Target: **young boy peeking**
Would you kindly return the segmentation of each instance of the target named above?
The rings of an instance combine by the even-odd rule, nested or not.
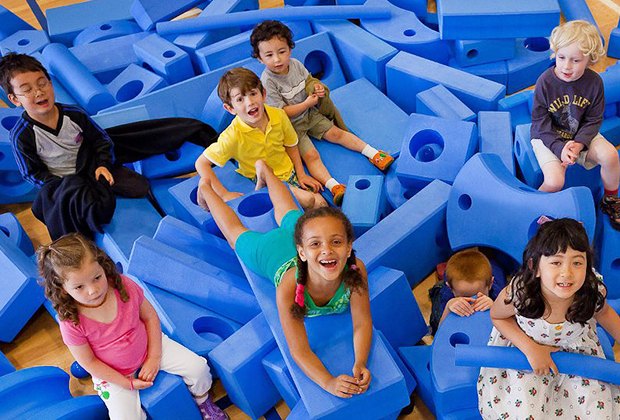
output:
[[[270,166],[279,179],[288,183],[293,194],[304,209],[326,206],[326,202],[318,192],[320,184],[305,173],[297,145],[298,139],[289,119],[283,110],[265,105],[265,92],[258,76],[246,68],[234,68],[223,75],[218,84],[218,94],[226,110],[235,116],[232,122],[220,135],[217,142],[210,145],[196,160],[195,167],[201,178],[197,198],[199,205],[206,209],[207,205],[203,197],[204,184],[208,180],[216,194],[226,201],[239,197],[242,193],[230,191],[218,180],[212,168],[212,163],[222,168],[228,160],[233,159],[238,163],[238,173],[256,182],[255,162],[261,158]]]

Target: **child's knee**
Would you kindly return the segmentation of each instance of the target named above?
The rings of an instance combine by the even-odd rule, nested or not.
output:
[[[320,160],[320,156],[317,150],[315,149],[311,149],[304,153],[303,157],[304,163],[305,161],[307,165]]]
[[[545,176],[543,184],[544,190],[548,192],[556,192],[561,191],[563,187],[565,182],[564,176],[553,175],[551,176]]]
[[[325,133],[323,137],[328,140],[333,141],[337,141],[342,140],[346,132],[334,125]]]

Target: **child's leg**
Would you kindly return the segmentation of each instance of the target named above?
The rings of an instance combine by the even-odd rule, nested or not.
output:
[[[305,211],[306,210],[322,207],[326,207],[327,203],[323,197],[319,193],[315,193],[308,191],[302,189],[291,185],[291,192],[295,197]]]
[[[146,420],[146,415],[141,406],[139,394],[138,390],[129,390],[115,384],[93,377],[93,387],[106,406],[111,420]]]
[[[326,185],[327,181],[332,177],[328,170],[322,161],[318,152],[314,146],[309,139],[306,141],[310,142],[310,146],[305,148],[301,147],[302,144],[300,139],[300,149],[301,156],[311,176],[318,180],[322,185]]]
[[[267,187],[270,199],[274,207],[274,217],[279,226],[283,217],[291,210],[296,210],[298,208],[287,186],[279,179],[275,176],[272,169],[262,160],[257,160],[255,164],[257,181],[256,186],[257,190],[265,186]],[[310,191],[299,190],[312,195]],[[302,201],[298,198],[297,199],[303,207]]]
[[[323,138],[331,142],[342,145],[342,146],[354,151],[359,152],[369,159],[371,163],[384,172],[393,162],[395,160],[386,152],[378,150],[368,144],[352,133],[341,129],[334,125],[324,133]]]
[[[566,168],[561,165],[560,161],[552,161],[545,164],[541,167],[544,178],[543,184],[539,187],[539,191],[548,192],[555,192],[559,191],[563,188],[565,180],[565,174]]]
[[[599,134],[592,140],[586,156],[586,160],[593,163],[601,165],[601,176],[604,188],[608,192],[616,191],[616,196],[620,180],[620,162],[618,152],[614,146],[602,136]]]

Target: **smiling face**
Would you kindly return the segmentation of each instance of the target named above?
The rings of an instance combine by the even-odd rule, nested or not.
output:
[[[268,118],[264,108],[265,93],[261,92],[259,88],[253,88],[246,92],[242,92],[242,90],[235,87],[230,90],[230,105],[225,103],[224,108],[233,115],[237,115],[243,121],[251,127],[258,128],[263,127],[266,123]]]
[[[104,270],[99,263],[92,258],[92,256],[88,256],[78,270],[66,271],[63,275],[65,282],[62,288],[79,304],[89,307],[98,306],[104,301],[109,290],[109,285]]]
[[[42,71],[31,72],[31,70],[26,72],[14,73],[10,82],[12,87],[13,93],[8,95],[9,100],[16,106],[22,106],[31,118],[41,122],[47,121],[49,115],[55,111],[55,97],[51,82]]]
[[[582,53],[577,42],[575,42],[564,47],[558,49],[555,55],[556,65],[554,69],[555,75],[561,80],[567,82],[572,82],[577,80],[582,77],[589,64],[589,58]]]
[[[536,275],[541,280],[541,290],[546,299],[571,299],[578,290],[583,286],[586,277],[587,263],[587,257],[585,252],[581,252],[568,247],[565,253],[559,253],[549,256],[541,256]]]
[[[291,53],[291,49],[285,39],[276,36],[266,41],[262,41],[258,45],[259,54],[258,59],[262,63],[273,73],[283,75],[288,74]]]

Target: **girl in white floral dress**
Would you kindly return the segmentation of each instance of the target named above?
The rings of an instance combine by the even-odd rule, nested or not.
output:
[[[532,370],[525,371],[508,369],[482,368],[478,380],[479,410],[484,419],[548,419],[552,418],[577,419],[620,419],[620,387],[603,382],[558,372],[550,353],[560,350],[604,358],[604,354],[597,336],[596,323],[600,323],[616,340],[620,340],[620,317],[605,301],[606,289],[592,268],[592,254],[585,228],[573,219],[559,219],[544,223],[528,244],[523,255],[523,264],[509,285],[501,292],[491,308],[491,317],[494,325],[488,345],[518,347],[526,356]]]

